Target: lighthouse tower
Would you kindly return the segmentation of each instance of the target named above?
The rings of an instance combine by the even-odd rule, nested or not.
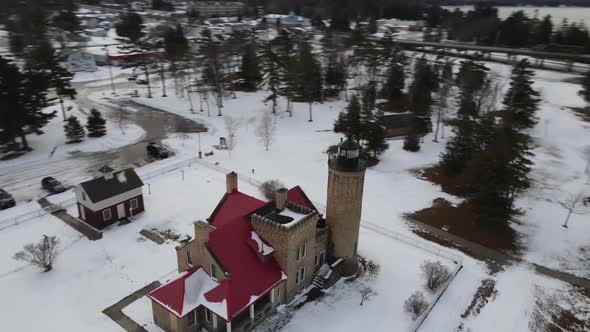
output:
[[[327,194],[327,200],[326,221],[331,231],[330,235],[331,253],[335,258],[340,258],[344,259],[343,273],[351,275],[357,272],[357,262],[356,258],[359,234],[366,163],[360,156],[360,146],[353,138],[348,138],[339,144],[337,155],[330,158],[329,163],[329,172]]]

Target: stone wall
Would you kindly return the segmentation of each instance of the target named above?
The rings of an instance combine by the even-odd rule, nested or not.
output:
[[[195,238],[187,243],[183,246],[176,247],[178,272],[183,272],[195,266],[201,265],[211,277],[212,265],[214,265],[216,272],[215,277],[218,282],[220,282],[230,277],[230,276],[224,269],[222,264],[217,259],[207,245],[207,242],[209,238],[209,232],[215,228],[202,221],[199,221],[195,223]],[[189,264],[188,260],[189,254],[192,264]]]
[[[326,248],[327,238],[327,232],[324,231],[325,235],[316,236],[318,231],[316,226],[320,216],[317,212],[295,204],[288,201],[287,206],[291,209],[311,214],[293,225],[285,226],[258,215],[252,215],[251,221],[255,230],[268,241],[275,250],[273,255],[289,278],[285,282],[284,301],[289,302],[300,291],[308,286],[312,283],[314,274],[316,270],[315,261],[315,256],[320,252]],[[303,266],[305,269],[305,277],[303,281],[297,284],[297,274]],[[298,248],[306,246],[306,255],[297,261],[297,256]]]

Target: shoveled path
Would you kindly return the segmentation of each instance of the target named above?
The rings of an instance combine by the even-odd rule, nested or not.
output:
[[[55,216],[60,219],[73,228],[85,236],[89,239],[93,241],[98,240],[102,238],[102,232],[99,231],[67,213],[65,209],[51,203],[45,198],[41,198],[38,202],[41,206]]]
[[[481,245],[445,231],[436,227],[408,218],[407,220],[426,231],[447,240],[455,243],[468,250],[471,254],[477,258],[489,259],[500,264],[517,263],[522,263],[530,265],[535,268],[537,273],[569,283],[573,285],[590,289],[590,280],[568,273],[552,269],[538,264],[532,263],[521,258],[506,254],[501,252]]]
[[[150,284],[135,292],[129,295],[113,305],[103,310],[103,313],[113,320],[113,321],[119,325],[125,330],[129,332],[147,332],[144,328],[131,319],[122,312],[122,309],[149,293],[153,290],[159,287],[162,284],[158,281],[155,281]]]

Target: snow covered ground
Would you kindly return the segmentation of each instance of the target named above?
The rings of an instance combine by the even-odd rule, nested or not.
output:
[[[144,188],[146,212],[129,225],[111,227],[100,241],[89,241],[51,215],[1,231],[0,236],[0,247],[6,255],[0,259],[0,292],[13,300],[0,303],[0,311],[6,314],[5,326],[11,329],[30,331],[43,328],[52,330],[73,331],[115,331],[119,328],[100,312],[132,292],[157,279],[166,280],[175,277],[176,263],[174,246],[179,244],[170,240],[160,246],[141,237],[139,230],[156,228],[161,231],[169,230],[176,234],[193,234],[192,221],[207,218],[225,192],[225,174],[193,163],[184,168],[184,181],[180,169],[149,180],[151,194]],[[360,289],[371,287],[376,293],[362,308],[366,319],[390,311],[387,322],[401,331],[411,323],[401,309],[405,297],[415,290],[422,287],[419,266],[425,260],[439,260],[449,267],[453,265],[449,260],[368,230],[362,230],[360,251],[381,265],[382,271],[375,280],[367,279],[357,284],[337,286],[326,298],[326,304],[318,303],[314,312],[320,313],[335,307],[344,310],[359,310]],[[36,268],[14,260],[10,257],[25,244],[39,239],[43,234],[58,236],[62,243],[62,251],[53,270],[43,274]],[[141,323],[150,324],[151,310],[148,302],[143,300],[129,307],[126,312]],[[241,181],[239,190],[256,196],[260,195],[256,187]],[[38,319],[32,320],[23,318],[32,310],[40,313]],[[354,315],[348,315],[349,320],[340,320],[341,327],[355,322]],[[303,318],[306,314],[308,308],[301,312]],[[294,325],[300,320],[295,317]],[[290,330],[298,330],[295,325]],[[325,166],[322,170],[327,174]]]
[[[30,134],[27,138],[32,151],[13,159],[0,161],[0,187],[11,193],[18,202],[34,199],[39,196],[40,178],[47,175],[50,170],[60,173],[61,179],[67,185],[78,184],[77,180],[89,176],[85,168],[89,165],[79,161],[77,157],[90,159],[94,158],[93,153],[108,151],[139,141],[144,135],[143,129],[132,123],[117,123],[107,119],[107,135],[97,138],[85,137],[81,143],[67,144],[63,128],[64,124],[60,105],[49,107],[46,112],[57,111],[56,116],[43,128],[44,134],[40,135]],[[65,101],[66,108],[72,107],[67,112],[67,116],[72,115],[77,116],[83,127],[86,123],[86,119],[90,112],[89,108],[79,109],[74,101]],[[8,213],[13,214],[15,210],[13,208],[0,212],[0,220]]]
[[[88,242],[50,215],[0,232],[0,247],[7,255],[0,263],[0,293],[16,300],[0,304],[0,312],[7,313],[6,327],[25,330],[45,329],[102,331],[119,329],[100,311],[155,279],[165,280],[173,277],[175,269],[174,243],[169,241],[161,247],[141,238],[138,233],[143,228],[169,229],[177,234],[191,234],[191,221],[207,217],[223,193],[224,175],[197,164],[185,169],[183,183],[179,169],[149,180],[152,195],[146,195],[146,213],[132,224],[112,227],[100,241]],[[256,134],[262,113],[270,111],[270,106],[262,103],[266,93],[237,93],[237,99],[226,98],[222,117],[216,116],[217,111],[210,98],[211,116],[207,116],[207,107],[200,113],[198,95],[192,95],[197,114],[191,113],[188,99],[171,97],[136,98],[135,101],[205,123],[210,131],[204,134],[179,134],[168,138],[165,143],[176,150],[177,156],[169,160],[150,164],[147,168],[156,168],[196,154],[200,145],[203,152],[214,152],[206,161],[261,180],[278,179],[288,186],[301,185],[319,208],[326,198],[328,147],[339,142],[341,136],[332,132],[333,122],[346,102],[336,101],[313,105],[313,122],[308,122],[308,105],[295,103],[293,118],[284,112],[285,104],[279,105],[274,141],[268,152]],[[535,149],[534,188],[517,203],[527,212],[515,229],[525,235],[527,249],[523,258],[557,269],[590,240],[590,224],[581,216],[572,216],[569,230],[561,227],[565,213],[558,203],[566,194],[586,188],[582,150],[588,146],[588,123],[583,123],[567,107],[584,105],[577,93],[578,85],[562,81],[574,75],[538,70],[534,86],[541,90],[543,99],[538,126],[533,130],[539,146]],[[319,302],[305,305],[285,327],[285,331],[316,331],[315,327],[323,327],[322,331],[393,330],[402,330],[410,324],[401,310],[403,299],[420,286],[418,267],[424,259],[432,259],[430,255],[364,229],[359,244],[360,251],[382,265],[382,272],[373,280],[366,282],[377,294],[361,307],[359,289],[365,285],[338,286]],[[463,256],[464,267],[425,322],[422,331],[451,331],[461,326],[476,331],[528,331],[538,306],[538,290],[547,293],[567,293],[571,286],[538,275],[524,265],[511,266],[491,275],[484,263]],[[403,214],[427,207],[439,196],[457,203],[457,198],[441,192],[440,188],[415,177],[410,170],[436,163],[445,143],[432,143],[432,137],[427,137],[420,153],[404,152],[401,141],[392,141],[379,164],[366,172],[363,219],[416,239],[403,220]],[[70,244],[60,257],[54,271],[44,274],[11,260],[10,256],[24,244],[42,236],[58,234],[65,245]],[[463,315],[477,296],[478,289],[485,279],[492,279],[496,293],[479,312]],[[241,123],[235,137],[235,148],[231,151],[214,149],[220,137],[229,137],[224,120],[229,116]],[[152,330],[150,309],[147,301],[139,300],[124,311]],[[489,62],[491,69],[506,78],[511,67]],[[59,306],[37,300],[41,289],[46,299],[60,298]],[[246,193],[257,194],[257,189],[242,180],[239,187]],[[39,320],[23,319],[29,310],[40,313]],[[578,307],[589,306],[586,298]]]

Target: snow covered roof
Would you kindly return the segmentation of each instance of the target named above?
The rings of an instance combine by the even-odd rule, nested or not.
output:
[[[196,266],[186,271],[178,278],[156,289],[147,296],[157,302],[178,316],[182,317],[200,306],[204,306],[218,315],[227,320],[227,308],[225,299],[217,302],[209,300],[215,296],[211,294],[213,290],[219,287],[219,283],[212,279],[201,266]]]
[[[113,177],[107,178],[103,176],[84,182],[80,183],[80,185],[89,198],[94,203],[96,203],[132,190],[143,186],[143,183],[132,167],[118,172],[113,173]]]
[[[226,320],[230,320],[244,310],[258,298],[265,294],[281,282],[287,278],[274,256],[268,256],[274,252],[274,248],[261,236],[254,229],[248,217],[252,212],[269,204],[236,190],[229,194],[225,194],[211,215],[208,219],[209,224],[216,228],[209,233],[208,247],[212,252],[227,274],[228,278],[218,283],[207,276],[202,275],[205,271],[197,267],[188,271],[179,278],[153,291],[149,297],[167,308],[176,315],[180,317],[201,305],[206,307]],[[309,208],[315,209],[307,197],[299,187],[295,187],[288,192],[288,199]],[[261,261],[259,254],[269,257]],[[199,275],[192,277],[198,271]]]

